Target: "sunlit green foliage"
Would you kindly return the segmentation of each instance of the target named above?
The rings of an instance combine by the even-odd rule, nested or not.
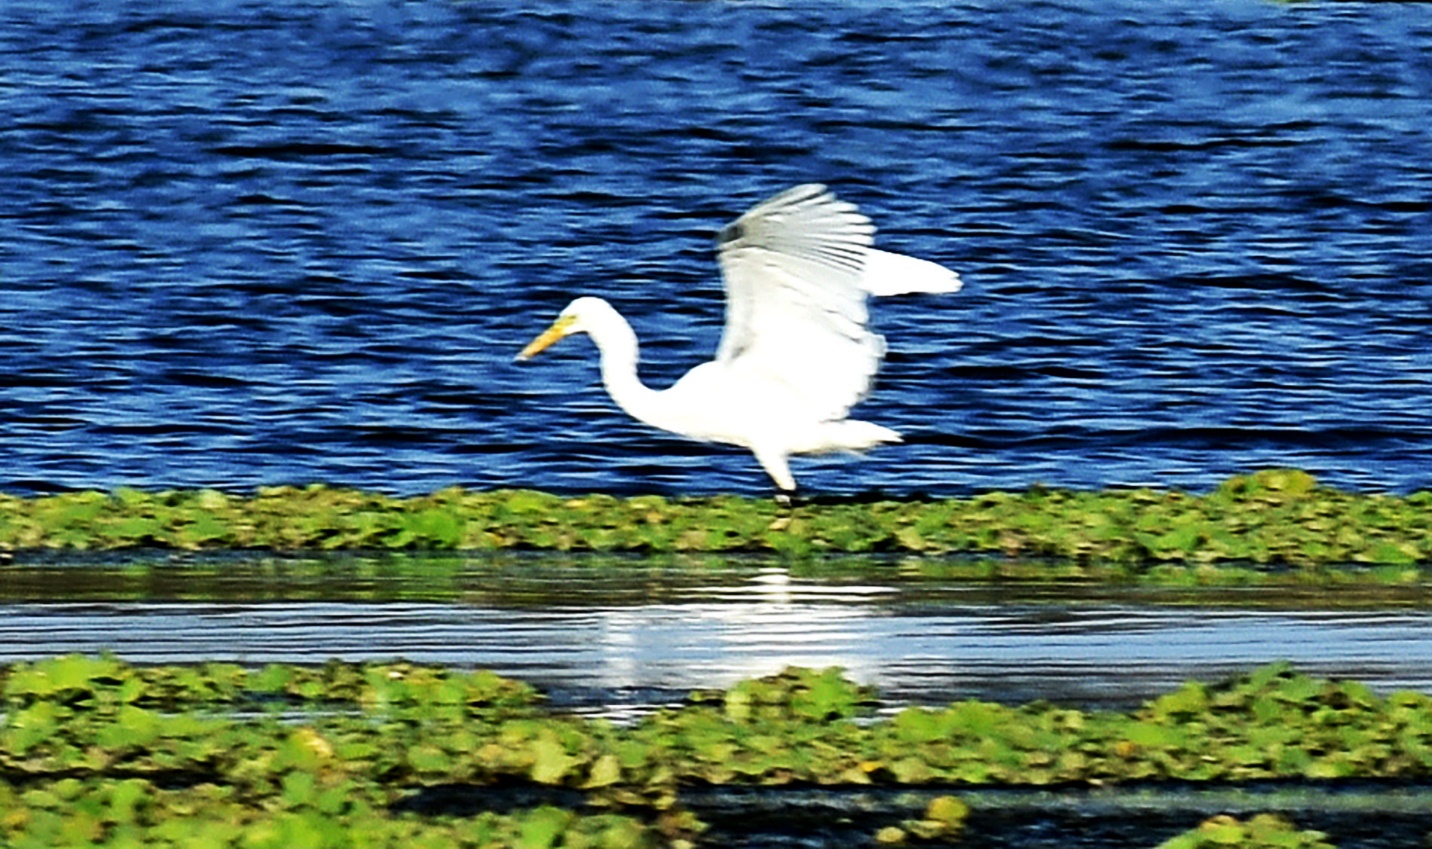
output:
[[[549,711],[531,688],[497,675],[399,663],[245,668],[229,664],[135,667],[109,656],[66,656],[0,667],[0,845],[213,846],[594,846],[690,845],[703,828],[682,806],[683,787],[706,785],[954,788],[993,784],[1031,787],[1172,779],[1224,782],[1382,778],[1425,780],[1432,775],[1432,697],[1411,691],[1379,696],[1360,683],[1311,678],[1278,663],[1216,685],[1192,681],[1127,713],[1086,711],[1044,703],[1014,706],[974,701],[876,714],[875,694],[830,670],[793,669],[716,692],[697,692],[684,706],[661,709],[627,726]],[[902,818],[872,825],[871,839],[890,844],[954,838],[972,814],[959,798],[940,794]],[[1167,844],[1321,847],[1317,837],[1256,817],[1246,823],[1218,820]],[[474,811],[418,813],[411,804],[428,788],[473,788]],[[481,788],[531,787],[527,809],[483,812]],[[1245,842],[1218,842],[1236,832]]]
[[[1223,815],[1212,817],[1194,829],[1160,844],[1158,849],[1225,849],[1232,846],[1241,849],[1334,849],[1322,832],[1297,830],[1295,826],[1280,817],[1260,813],[1245,822]]]
[[[963,829],[970,812],[969,806],[955,796],[937,796],[928,804],[922,817],[903,820],[900,825],[885,826],[877,831],[874,837],[877,845],[903,845],[913,841],[928,845],[932,843],[956,843]]]
[[[1234,562],[1312,567],[1321,564],[1371,564],[1408,571],[1432,558],[1432,492],[1404,496],[1351,494],[1318,486],[1311,476],[1297,470],[1272,470],[1232,478],[1205,496],[1148,489],[1082,492],[1043,489],[948,500],[809,503],[784,514],[771,500],[718,497],[669,500],[655,495],[620,499],[600,494],[569,499],[533,491],[470,492],[455,488],[407,499],[321,486],[264,488],[245,498],[210,490],[148,493],[126,488],[110,494],[83,492],[33,498],[0,495],[0,551],[34,549],[305,549],[543,550],[614,552],[755,552],[799,557],[827,552],[992,553],[1023,561],[1047,558],[1070,564],[1197,565]]]
[[[292,773],[283,792],[263,805],[254,805],[223,786],[208,784],[174,789],[140,778],[88,781],[71,778],[41,781],[19,789],[0,782],[0,840],[6,847],[157,847],[161,849],[239,849],[351,849],[355,847],[446,849],[477,847],[640,849],[665,843],[657,831],[635,818],[611,814],[582,815],[549,805],[505,813],[481,812],[469,817],[431,817],[387,813],[343,783],[324,786],[302,773]]]

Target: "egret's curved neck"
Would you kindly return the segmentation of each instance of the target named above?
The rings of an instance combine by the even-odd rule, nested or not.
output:
[[[605,387],[615,402],[630,415],[649,424],[658,425],[652,419],[659,417],[658,392],[642,385],[637,373],[639,354],[638,340],[629,323],[605,301],[601,301],[599,307],[583,315],[583,324],[599,351],[601,372]]]

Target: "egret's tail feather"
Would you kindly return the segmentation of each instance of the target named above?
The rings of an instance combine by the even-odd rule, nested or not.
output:
[[[958,274],[936,263],[911,257],[868,248],[865,254],[863,264],[862,285],[869,294],[877,296],[887,296],[918,293],[938,294],[959,292],[963,284]]]
[[[836,451],[851,452],[861,452],[881,444],[902,442],[900,434],[888,428],[865,421],[853,420],[842,420],[824,423],[816,430],[812,443],[795,448],[792,453],[811,454]]]

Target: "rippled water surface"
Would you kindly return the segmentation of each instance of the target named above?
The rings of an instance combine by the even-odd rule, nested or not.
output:
[[[1282,659],[1309,673],[1362,680],[1382,694],[1397,689],[1432,690],[1432,611],[1425,588],[1175,590],[977,583],[942,578],[932,563],[852,559],[790,564],[740,559],[680,560],[542,556],[281,558],[232,555],[199,558],[39,559],[33,553],[0,568],[0,663],[70,652],[111,652],[135,664],[227,660],[248,664],[394,659],[491,669],[539,685],[557,709],[630,722],[699,688],[724,686],[793,665],[844,667],[849,678],[878,687],[886,714],[907,703],[942,704],[970,697],[1018,704],[1041,698],[1077,707],[1128,709],[1193,677],[1211,681]],[[962,845],[1008,849],[1146,849],[1215,814],[1277,811],[1351,849],[1390,849],[1418,844],[1431,827],[1432,787],[1399,781],[1395,784],[1130,785],[1105,788],[988,788],[960,791],[975,811]],[[684,788],[681,802],[712,825],[706,843],[734,847],[866,845],[875,822],[897,822],[924,803],[917,794],[881,788]],[[449,787],[415,802],[462,814],[492,803],[493,791]]]
[[[815,491],[963,492],[1041,482],[1078,487],[1141,483],[1203,488],[1232,473],[1267,464],[1298,464],[1343,487],[1426,488],[1432,469],[1432,310],[1432,20],[1422,4],[1223,2],[584,2],[7,2],[0,20],[0,488],[214,486],[230,489],[315,480],[407,493],[454,484],[620,492],[764,492],[766,483],[750,457],[658,435],[617,415],[600,388],[589,344],[575,339],[521,369],[510,357],[576,293],[603,293],[630,317],[645,342],[643,376],[662,386],[713,351],[723,314],[710,237],[747,205],[798,181],[825,180],[876,218],[883,245],[959,268],[968,284],[959,296],[893,299],[875,310],[892,354],[863,416],[903,431],[910,440],[857,463],[840,457],[802,462],[796,472]]]
[[[1282,659],[1312,674],[1358,678],[1380,689],[1432,689],[1432,612],[1421,589],[1345,591],[1334,596],[1283,589],[1174,591],[979,586],[902,571],[895,564],[797,568],[737,562],[680,568],[636,561],[337,558],[329,561],[239,560],[213,563],[31,564],[0,569],[0,662],[70,652],[110,651],[138,663],[223,659],[250,663],[393,659],[492,669],[547,688],[557,701],[620,712],[683,697],[692,689],[727,685],[794,665],[844,667],[852,678],[875,685],[892,702],[942,703],[972,697],[1019,703],[1044,698],[1078,705],[1127,707],[1193,678],[1214,680]]]

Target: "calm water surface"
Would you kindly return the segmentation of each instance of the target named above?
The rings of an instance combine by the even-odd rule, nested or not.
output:
[[[6,0],[0,25],[0,490],[22,493],[69,487],[224,487],[320,481],[412,494],[451,484],[580,492],[764,493],[766,482],[750,457],[668,438],[619,417],[600,389],[589,344],[575,339],[524,369],[510,357],[576,293],[603,293],[631,317],[645,343],[644,378],[662,386],[713,352],[723,315],[711,244],[714,229],[750,204],[795,182],[825,180],[876,218],[884,246],[938,260],[965,274],[965,293],[879,303],[875,318],[892,350],[876,394],[859,413],[910,438],[859,463],[840,458],[802,462],[796,473],[816,492],[955,493],[1030,485],[1154,484],[1198,489],[1259,465],[1297,464],[1342,487],[1409,490],[1432,485],[1432,19],[1422,4],[1169,0],[1162,2],[542,2],[262,2]],[[612,638],[644,627],[606,624]]]

